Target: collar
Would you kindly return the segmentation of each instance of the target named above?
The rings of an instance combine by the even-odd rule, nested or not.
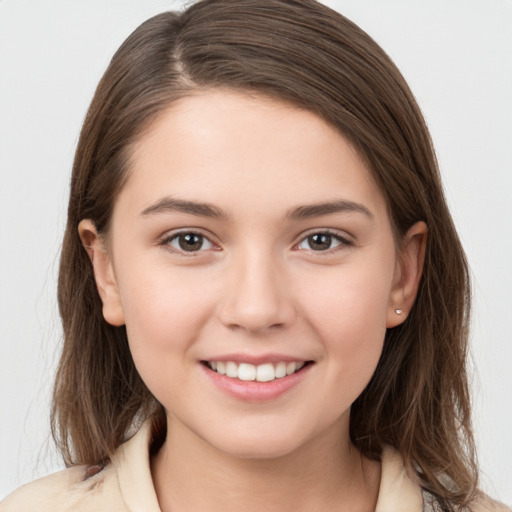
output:
[[[161,512],[153,484],[150,467],[150,446],[152,438],[151,423],[147,420],[135,435],[118,449],[112,461],[117,473],[121,493],[129,510],[133,512],[144,510],[148,512]],[[387,446],[383,451],[382,457],[381,478],[377,504],[375,512],[422,512],[422,495],[420,486],[411,479],[406,470],[400,455],[394,448]]]
[[[413,481],[407,472],[399,452],[390,446],[385,446],[382,454],[381,463],[381,479],[377,504],[375,512],[421,512],[423,507],[423,501],[421,487]]]

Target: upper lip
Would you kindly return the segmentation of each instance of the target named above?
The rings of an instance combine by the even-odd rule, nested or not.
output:
[[[219,361],[226,362],[231,361],[238,364],[245,363],[251,364],[257,366],[261,364],[268,363],[291,362],[306,362],[311,360],[306,358],[282,354],[271,353],[255,355],[236,353],[232,353],[230,354],[215,355],[201,360],[205,361]]]

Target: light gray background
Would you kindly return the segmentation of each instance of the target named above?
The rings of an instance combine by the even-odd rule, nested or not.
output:
[[[156,0],[0,0],[0,498],[24,482],[62,467],[49,441],[48,406],[60,335],[55,293],[59,244],[65,216],[67,189],[72,157],[81,123],[95,86],[115,49],[138,24],[151,15],[183,4]],[[474,273],[475,311],[473,336],[475,423],[485,490],[508,503],[512,503],[512,332],[510,325],[512,314],[512,0],[332,0],[327,2],[368,31],[386,50],[402,70],[426,115],[437,149],[448,198]]]

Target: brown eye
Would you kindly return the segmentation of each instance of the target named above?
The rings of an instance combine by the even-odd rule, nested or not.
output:
[[[176,249],[186,252],[195,252],[212,248],[212,244],[207,238],[202,235],[198,233],[190,232],[186,232],[184,233],[180,233],[172,237],[168,242],[170,246]]]
[[[307,237],[307,239],[309,246],[312,250],[316,250],[321,251],[331,248],[332,240],[332,236],[328,234],[324,233],[318,233]]]
[[[326,232],[316,232],[304,238],[297,246],[298,249],[321,252],[334,249],[340,246],[348,246],[352,245],[352,242],[340,236]]]
[[[179,245],[182,250],[189,251],[196,251],[201,249],[203,242],[203,236],[193,233],[189,233],[187,234],[181,235],[178,237]]]

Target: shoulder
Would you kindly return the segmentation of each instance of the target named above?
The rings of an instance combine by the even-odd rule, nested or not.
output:
[[[420,512],[442,512],[446,510],[435,496],[422,488],[417,475],[408,472],[398,451],[390,446],[386,446],[383,451],[381,459],[381,485],[376,512],[410,512],[415,511]],[[512,512],[512,508],[493,500],[480,491],[467,508],[454,508],[460,512]]]
[[[7,497],[0,505],[0,512],[128,512],[132,510],[141,510],[156,512],[160,511],[151,476],[149,447],[152,437],[151,422],[145,422],[133,437],[121,445],[113,456],[110,463],[105,466],[74,466],[35,481],[20,488]]]
[[[37,509],[42,511],[50,508],[61,500],[63,493],[67,492],[77,485],[80,480],[84,478],[85,472],[85,468],[81,466],[76,466],[47,476],[34,481],[21,487],[8,496],[1,504],[0,512],[19,511]]]
[[[496,501],[481,493],[474,498],[468,506],[462,508],[453,506],[449,507],[444,506],[438,498],[423,488],[423,512],[447,512],[453,510],[460,512],[511,512],[512,509]]]
[[[31,512],[36,510],[40,512],[87,512],[107,510],[114,512],[123,512],[127,510],[124,506],[123,501],[118,491],[117,479],[113,470],[110,466],[93,470],[85,466],[74,466],[67,469],[36,480],[19,488],[0,503],[0,512]]]
[[[470,510],[472,512],[512,512],[512,508],[505,505],[496,501],[481,493],[475,499],[471,505]]]

